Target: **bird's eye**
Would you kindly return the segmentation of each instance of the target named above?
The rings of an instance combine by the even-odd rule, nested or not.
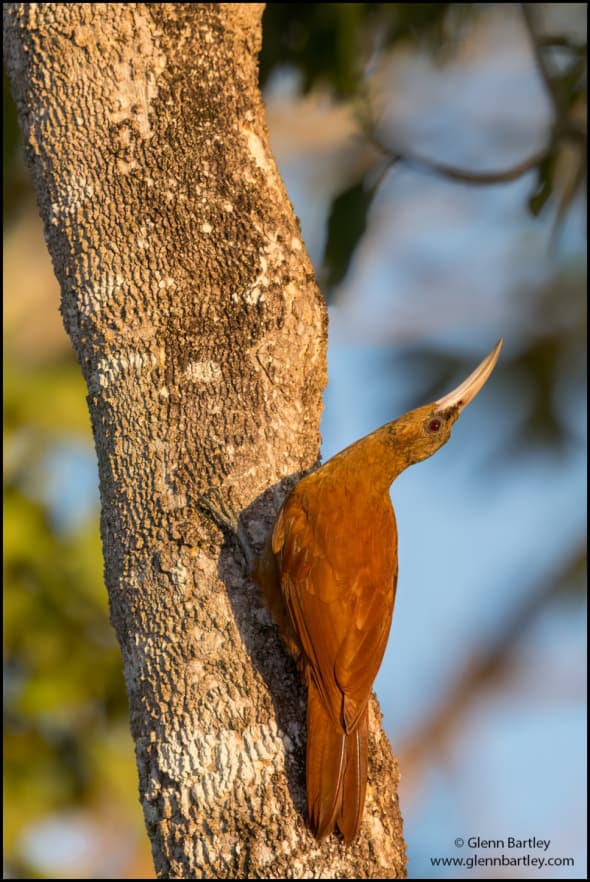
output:
[[[427,428],[427,431],[434,434],[439,432],[442,426],[442,419],[435,417],[428,420],[426,428]]]

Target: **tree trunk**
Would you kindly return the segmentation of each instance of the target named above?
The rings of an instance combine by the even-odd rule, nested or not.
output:
[[[336,836],[319,845],[306,830],[304,781],[305,693],[234,544],[197,505],[201,495],[217,495],[238,512],[254,543],[261,543],[292,481],[317,462],[322,391],[326,380],[326,310],[302,244],[299,228],[271,155],[257,79],[262,4],[13,4],[5,4],[5,55],[52,259],[62,290],[62,314],[85,377],[100,474],[101,526],[111,616],[122,650],[142,802],[157,872],[162,878],[394,877],[404,875],[405,859],[396,791],[397,771],[373,703],[369,789],[361,835],[348,849]]]

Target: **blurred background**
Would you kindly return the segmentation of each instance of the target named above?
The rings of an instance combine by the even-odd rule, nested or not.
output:
[[[398,596],[389,648],[376,684],[388,733],[401,767],[400,794],[411,878],[584,878],[586,855],[585,747],[586,317],[586,4],[310,4],[268,4],[261,69],[273,148],[330,309],[329,381],[322,430],[324,459],[391,418],[453,389],[503,335],[504,349],[495,374],[455,427],[453,439],[436,457],[405,472],[392,487],[401,544]],[[59,294],[48,257],[5,79],[4,86],[4,620],[5,878],[151,878],[154,874],[140,808],[119,651],[109,622],[98,530],[98,481],[83,382],[58,312]],[[560,862],[548,868],[434,866],[431,859],[475,856],[542,857]],[[468,838],[506,839],[550,839],[548,850],[469,847]]]

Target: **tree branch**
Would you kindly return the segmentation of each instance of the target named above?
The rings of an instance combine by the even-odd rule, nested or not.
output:
[[[513,166],[500,170],[484,172],[471,171],[428,158],[403,149],[388,147],[379,142],[375,135],[371,140],[374,145],[380,147],[380,152],[387,157],[391,165],[401,162],[420,170],[433,173],[451,180],[472,185],[484,186],[511,182],[536,168],[550,155],[552,144]]]

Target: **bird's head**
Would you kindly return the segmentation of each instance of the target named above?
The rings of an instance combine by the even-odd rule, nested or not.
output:
[[[503,342],[501,338],[494,348],[471,374],[455,389],[437,401],[411,411],[388,425],[391,435],[390,441],[403,462],[403,468],[428,458],[447,442],[451,434],[452,427],[465,407],[471,402],[486,382],[492,372],[498,358]]]

